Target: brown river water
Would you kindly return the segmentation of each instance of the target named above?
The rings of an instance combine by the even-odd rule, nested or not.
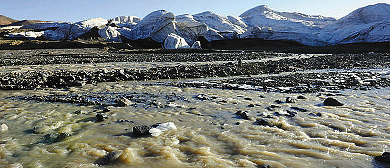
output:
[[[230,90],[199,88],[180,88],[160,84],[154,85],[158,82],[172,82],[168,80],[158,81],[134,81],[103,83],[65,89],[50,89],[19,91],[0,91],[0,123],[6,124],[8,128],[0,133],[0,167],[101,167],[95,162],[112,151],[117,153],[117,162],[102,167],[250,167],[257,167],[263,164],[268,164],[273,167],[382,167],[372,158],[389,150],[390,138],[390,111],[390,88],[367,90],[344,90],[333,97],[346,105],[339,107],[328,107],[322,105],[326,95],[318,93],[292,94],[246,90]],[[96,112],[101,110],[94,106],[82,106],[66,103],[27,101],[14,98],[19,96],[65,94],[73,94],[90,93],[137,93],[141,95],[151,95],[154,100],[165,106],[161,108],[151,107],[141,103],[125,107],[109,107],[110,111],[106,113],[107,119],[101,122],[94,122]],[[135,125],[148,125],[173,122],[177,129],[168,130],[158,136],[134,137],[129,134]],[[254,124],[256,117],[290,110],[294,106],[306,109],[309,112],[298,112],[295,117],[275,116],[272,121],[277,127],[262,126]],[[56,135],[68,132],[71,136],[59,142],[46,143],[44,138],[46,134]],[[302,95],[308,99],[299,99],[294,103],[275,104],[275,100],[286,100],[286,97],[295,97]],[[249,112],[251,116],[248,121],[239,117],[234,113],[240,110]],[[209,100],[200,100],[195,97],[200,94],[205,94],[213,98]],[[281,106],[272,111],[266,109],[272,105]],[[173,100],[166,98],[173,95],[177,97]],[[321,112],[322,116],[308,115]],[[30,133],[35,126],[35,133]],[[251,104],[255,107],[247,106]]]

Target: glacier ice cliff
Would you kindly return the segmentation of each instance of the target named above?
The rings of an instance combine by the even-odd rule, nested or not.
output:
[[[99,29],[98,33],[103,38],[109,41],[120,42],[122,37],[132,40],[150,39],[165,45],[166,38],[184,39],[187,44],[193,44],[201,38],[205,39],[209,42],[218,40],[246,38],[258,38],[266,40],[289,40],[312,46],[320,46],[362,42],[386,42],[390,41],[390,5],[385,3],[379,3],[357,9],[346,16],[338,20],[334,18],[317,15],[310,15],[294,12],[278,12],[264,5],[255,7],[243,13],[239,17],[233,16],[224,16],[208,11],[192,15],[188,14],[180,15],[176,16],[171,12],[163,10],[154,11],[142,19],[134,16],[121,16],[108,20],[101,18],[94,18],[74,23],[62,22],[53,22],[39,23],[23,26],[22,29],[35,29],[40,31],[44,30],[43,34],[38,36],[44,37],[50,40],[73,40],[95,27]],[[29,38],[35,38],[29,33],[20,33],[16,36],[29,36]]]

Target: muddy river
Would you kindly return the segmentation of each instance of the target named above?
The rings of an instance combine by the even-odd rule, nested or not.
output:
[[[389,89],[376,89],[367,91],[355,90],[347,90],[334,97],[346,105],[339,107],[329,107],[321,105],[326,97],[317,93],[305,94],[286,94],[269,92],[192,88],[181,88],[157,85],[146,85],[142,82],[115,82],[71,88],[67,91],[59,89],[49,89],[33,91],[0,91],[1,122],[8,126],[8,130],[1,133],[0,164],[11,167],[97,167],[96,161],[111,152],[116,152],[119,156],[117,161],[108,167],[255,167],[266,163],[273,167],[374,167],[373,157],[381,154],[387,149],[390,142],[390,126],[388,125],[390,117]],[[94,106],[79,106],[74,104],[30,101],[25,101],[12,98],[22,95],[34,95],[67,94],[67,92],[78,93],[97,93],[101,94],[120,93],[134,94],[152,99],[166,107],[154,107],[142,102],[126,107],[110,107],[105,120],[99,123],[94,120],[97,112],[102,111]],[[177,129],[169,130],[158,136],[134,137],[129,135],[133,126],[173,122]],[[273,121],[277,127],[255,125],[255,118],[263,115],[290,110],[294,106],[305,108],[307,112],[298,111],[295,117],[274,116]],[[308,99],[299,99],[294,103],[279,104],[272,112],[268,107],[275,104],[275,100],[284,100],[288,97],[296,97],[301,95]],[[46,135],[57,136],[63,132],[72,135],[59,142],[48,142]],[[248,111],[251,116],[247,121],[234,114],[238,111]],[[211,99],[197,99],[200,94],[211,97]],[[321,113],[321,116],[309,115]]]
[[[181,87],[172,83],[216,81],[227,78],[208,78],[204,79],[183,79],[169,80],[105,82],[65,88],[43,88],[35,90],[0,90],[0,167],[138,167],[268,167],[325,167],[387,167],[373,159],[389,149],[390,139],[390,87],[379,87],[367,89],[351,89],[335,90],[323,89],[319,92],[309,93],[285,93],[260,89],[246,89],[247,85],[242,85],[241,90],[201,87]],[[133,126],[150,125],[168,123],[172,126],[157,135],[135,136],[133,132]],[[342,106],[324,106],[324,100],[330,96],[345,105]],[[124,106],[114,105],[117,97],[125,97],[130,101]],[[65,100],[80,98],[84,104]],[[84,103],[89,101],[99,103],[92,105]],[[37,97],[48,97],[52,99],[37,99]],[[98,114],[104,117],[98,120]],[[37,67],[32,65],[29,69]]]

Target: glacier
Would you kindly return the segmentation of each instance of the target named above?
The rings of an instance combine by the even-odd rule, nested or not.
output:
[[[185,40],[185,39],[173,33],[172,33],[168,35],[164,41],[163,49],[186,49],[190,48],[190,47]]]
[[[25,36],[29,38],[39,37],[43,37],[49,40],[73,40],[86,33],[93,28],[98,28],[98,33],[102,38],[112,42],[121,42],[121,38],[126,38],[130,40],[137,40],[150,39],[160,43],[166,48],[181,48],[176,46],[178,42],[181,44],[194,44],[198,42],[201,37],[209,42],[219,40],[234,39],[257,38],[267,40],[289,40],[312,46],[322,46],[364,42],[390,42],[390,5],[385,3],[378,3],[378,4],[362,7],[339,19],[317,15],[310,15],[294,12],[278,12],[264,5],[257,6],[244,12],[239,16],[224,16],[208,11],[192,15],[188,14],[176,15],[171,12],[164,10],[160,10],[152,12],[143,18],[132,16],[119,16],[108,20],[101,18],[93,18],[74,23],[64,22],[51,22],[37,23],[23,26],[22,29],[27,29],[26,33],[12,34],[8,36]],[[175,41],[168,44],[167,39]]]

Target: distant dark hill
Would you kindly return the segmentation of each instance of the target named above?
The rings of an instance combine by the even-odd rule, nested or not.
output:
[[[21,26],[25,25],[32,24],[40,22],[46,22],[48,21],[34,20],[17,20],[7,17],[3,15],[0,15],[0,26]]]
[[[25,25],[32,24],[40,22],[46,22],[48,21],[33,20],[20,20],[22,21],[17,21],[7,25],[8,26],[21,26]]]
[[[8,25],[18,21],[19,20],[15,20],[11,18],[1,15],[0,16],[0,26],[4,25]]]

